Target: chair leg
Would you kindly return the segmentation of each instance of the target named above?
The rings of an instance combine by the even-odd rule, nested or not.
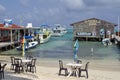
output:
[[[36,72],[34,71],[34,67],[32,65],[31,69],[32,73]]]
[[[33,73],[36,72],[36,67],[34,66],[32,66],[32,71]]]
[[[31,73],[32,69],[31,68],[33,67],[29,66],[29,70]]]
[[[67,76],[67,70],[65,70],[65,76]]]
[[[86,69],[86,75],[88,79],[88,71]]]
[[[32,72],[32,67],[30,67],[30,72]]]
[[[79,77],[81,77],[81,71],[79,69]]]
[[[18,67],[18,73],[20,73],[20,67]]]
[[[59,69],[59,76],[61,73],[61,69]]]
[[[3,80],[4,78],[4,71],[3,73]]]
[[[35,72],[35,67],[32,67],[33,73]]]
[[[35,73],[36,71],[36,65],[35,67]]]
[[[2,73],[0,71],[0,80],[2,79]]]
[[[18,68],[19,67],[15,66],[15,73],[18,72]]]

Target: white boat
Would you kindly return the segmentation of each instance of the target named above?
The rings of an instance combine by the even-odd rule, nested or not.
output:
[[[37,46],[38,42],[39,41],[33,41],[32,39],[30,40],[31,39],[27,40],[26,40],[24,44],[25,50],[28,50],[33,48]],[[19,51],[23,51],[22,50],[23,47],[21,43],[20,46],[19,46],[15,48]],[[31,38],[31,36],[27,36],[27,39],[30,38]],[[25,37],[25,39],[26,39],[26,38]]]
[[[44,43],[48,42],[51,36],[51,33],[49,32],[44,32],[46,33],[39,34],[40,43]]]
[[[42,26],[43,27],[39,29],[41,30],[36,30],[35,35],[36,33],[37,39],[36,37],[37,41],[39,39],[38,43],[39,42],[40,43],[44,43],[48,42],[51,37],[51,31],[49,29]]]
[[[52,36],[61,36],[67,33],[67,32],[66,28],[61,26],[62,25],[57,24],[55,28],[53,28],[52,32]]]
[[[112,43],[110,39],[111,38],[105,38],[102,40],[102,44],[106,46],[113,44]]]

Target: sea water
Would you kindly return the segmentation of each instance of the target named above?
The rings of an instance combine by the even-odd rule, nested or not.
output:
[[[74,51],[73,46],[75,42],[73,39],[73,33],[72,29],[68,29],[68,30],[67,34],[64,35],[60,37],[51,37],[49,41],[46,43],[37,45],[37,47],[33,49],[29,50],[25,52],[25,56],[30,55],[31,55],[37,58],[38,59],[50,61],[48,60],[55,60],[59,61],[57,60],[61,59],[65,60],[63,59],[73,60],[74,58],[73,53],[74,55],[73,51],[73,49]],[[104,46],[101,42],[97,42],[91,41],[93,42],[87,41],[79,41],[79,49],[77,55],[77,56],[79,59],[83,59],[89,61],[95,61],[93,62],[98,61],[95,63],[101,62],[107,64],[105,63],[117,62],[118,65],[120,62],[120,47],[116,46],[118,45],[113,44],[106,47],[107,46]],[[22,51],[21,53],[21,51],[17,51],[16,49],[12,49],[12,50],[2,52],[1,54],[13,55],[20,56],[21,56]]]

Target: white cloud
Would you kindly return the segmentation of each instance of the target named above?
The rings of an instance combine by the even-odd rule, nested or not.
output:
[[[0,5],[0,12],[2,12],[6,10],[6,8],[4,6]]]
[[[31,0],[20,0],[20,3],[25,6],[28,6],[29,5],[29,1]]]
[[[55,15],[59,13],[60,13],[60,9],[58,8],[51,8],[47,11],[51,14],[49,15]]]
[[[120,0],[113,0],[115,1],[111,0],[99,0],[98,2],[104,3],[107,4],[115,4],[120,3]]]
[[[86,6],[86,5],[83,0],[61,0],[65,5],[68,9],[75,10],[80,10],[85,8]]]
[[[120,5],[120,0],[96,0],[98,1],[94,0],[93,3],[94,3],[93,6],[94,4],[97,5],[98,7],[102,6],[100,7],[109,7],[107,8],[119,7]]]

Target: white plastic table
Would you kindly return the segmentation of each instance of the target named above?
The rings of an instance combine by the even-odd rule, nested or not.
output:
[[[74,63],[67,63],[69,64],[65,64],[70,68],[70,72],[67,77],[71,77],[69,76],[73,73],[75,73],[78,78],[78,72],[79,74],[78,68],[81,68],[82,64]]]
[[[22,58],[22,62],[24,67],[24,73],[27,67],[27,63],[31,62],[31,60],[23,59]]]

